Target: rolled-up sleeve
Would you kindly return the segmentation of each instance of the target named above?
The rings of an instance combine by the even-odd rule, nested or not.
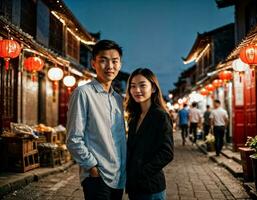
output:
[[[70,99],[68,110],[67,119],[67,147],[75,161],[82,167],[86,169],[89,169],[97,165],[97,161],[95,157],[93,155],[88,149],[85,143],[85,134],[86,134],[85,130],[87,122],[88,105],[87,104],[87,96],[85,92],[80,90],[78,87],[73,93]]]

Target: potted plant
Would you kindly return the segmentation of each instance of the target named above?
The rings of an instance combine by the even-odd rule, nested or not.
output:
[[[255,184],[256,189],[257,191],[257,135],[254,137],[248,137],[247,139],[246,146],[247,146],[254,150],[255,153],[250,156],[250,157],[252,161],[253,172]]]
[[[209,133],[206,137],[205,144],[206,142],[207,147],[207,151],[215,151],[215,147],[214,143],[215,141],[215,137],[211,134]]]

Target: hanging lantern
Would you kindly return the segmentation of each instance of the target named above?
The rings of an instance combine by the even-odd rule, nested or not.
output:
[[[176,103],[174,105],[174,109],[178,110],[180,106],[178,105],[180,104]]]
[[[35,57],[30,57],[26,58],[24,62],[24,66],[27,71],[32,73],[32,79],[34,82],[35,78],[36,72],[41,70],[43,68],[44,64],[43,60],[41,58],[34,56]]]
[[[178,104],[183,104],[183,99],[181,98],[178,99]]]
[[[232,80],[233,76],[232,78],[232,72],[230,71],[225,71],[227,70],[220,72],[219,74],[219,78],[224,82],[226,82]]]
[[[217,88],[221,87],[223,83],[222,80],[218,79],[215,79],[212,83],[212,85],[216,88]]]
[[[246,71],[246,70],[249,66],[249,65],[243,62],[242,61],[240,58],[235,60],[232,62],[232,67],[234,71],[242,73],[245,71]]]
[[[254,44],[250,44],[252,45],[249,45],[245,47],[243,47],[240,51],[240,52],[239,56],[241,60],[245,63],[249,65],[253,65],[251,66],[257,65],[257,46]]]
[[[4,39],[6,40],[0,40],[0,57],[4,58],[5,62],[5,69],[8,70],[9,68],[9,61],[11,58],[15,58],[20,55],[21,48],[18,42],[8,39]]]
[[[205,88],[208,92],[211,92],[215,90],[215,88],[212,84],[208,84]]]
[[[203,88],[200,90],[200,94],[203,96],[207,96],[209,93],[207,89]]]
[[[58,81],[60,81],[63,77],[63,70],[58,67],[53,67],[49,69],[48,74],[48,78],[52,81],[53,81],[53,100],[55,103],[55,93],[58,85]]]
[[[69,95],[70,94],[71,88],[72,87],[76,84],[76,80],[74,76],[70,75],[66,76],[65,76],[63,80],[64,85],[67,87],[68,91]]]

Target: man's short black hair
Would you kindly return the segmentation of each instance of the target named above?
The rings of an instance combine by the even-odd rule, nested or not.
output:
[[[210,105],[207,105],[206,108],[209,109],[210,107]]]
[[[183,106],[184,108],[187,107],[187,104],[184,104]]]
[[[213,102],[220,104],[221,104],[220,100],[217,99]]]
[[[197,105],[196,101],[195,103],[194,101],[192,104],[192,107],[196,107]]]
[[[98,55],[100,51],[109,50],[113,50],[111,49],[117,50],[121,58],[123,53],[122,50],[122,49],[116,42],[109,40],[101,40],[99,41],[93,46],[92,57],[94,59],[95,59],[97,55]]]

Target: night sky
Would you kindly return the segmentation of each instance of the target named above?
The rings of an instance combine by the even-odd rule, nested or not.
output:
[[[176,82],[179,75],[183,70],[189,67],[194,63],[184,65],[181,58],[186,56],[190,50],[194,42],[198,32],[201,33],[206,32],[234,21],[233,7],[218,9],[214,0],[64,0],[65,4],[70,8],[73,13],[88,32],[101,32],[101,39],[109,39],[114,40],[122,46],[124,51],[123,64],[122,70],[130,73],[135,69],[139,67],[147,67],[152,69],[157,76],[164,94],[167,94],[169,89],[174,88],[173,83]]]

